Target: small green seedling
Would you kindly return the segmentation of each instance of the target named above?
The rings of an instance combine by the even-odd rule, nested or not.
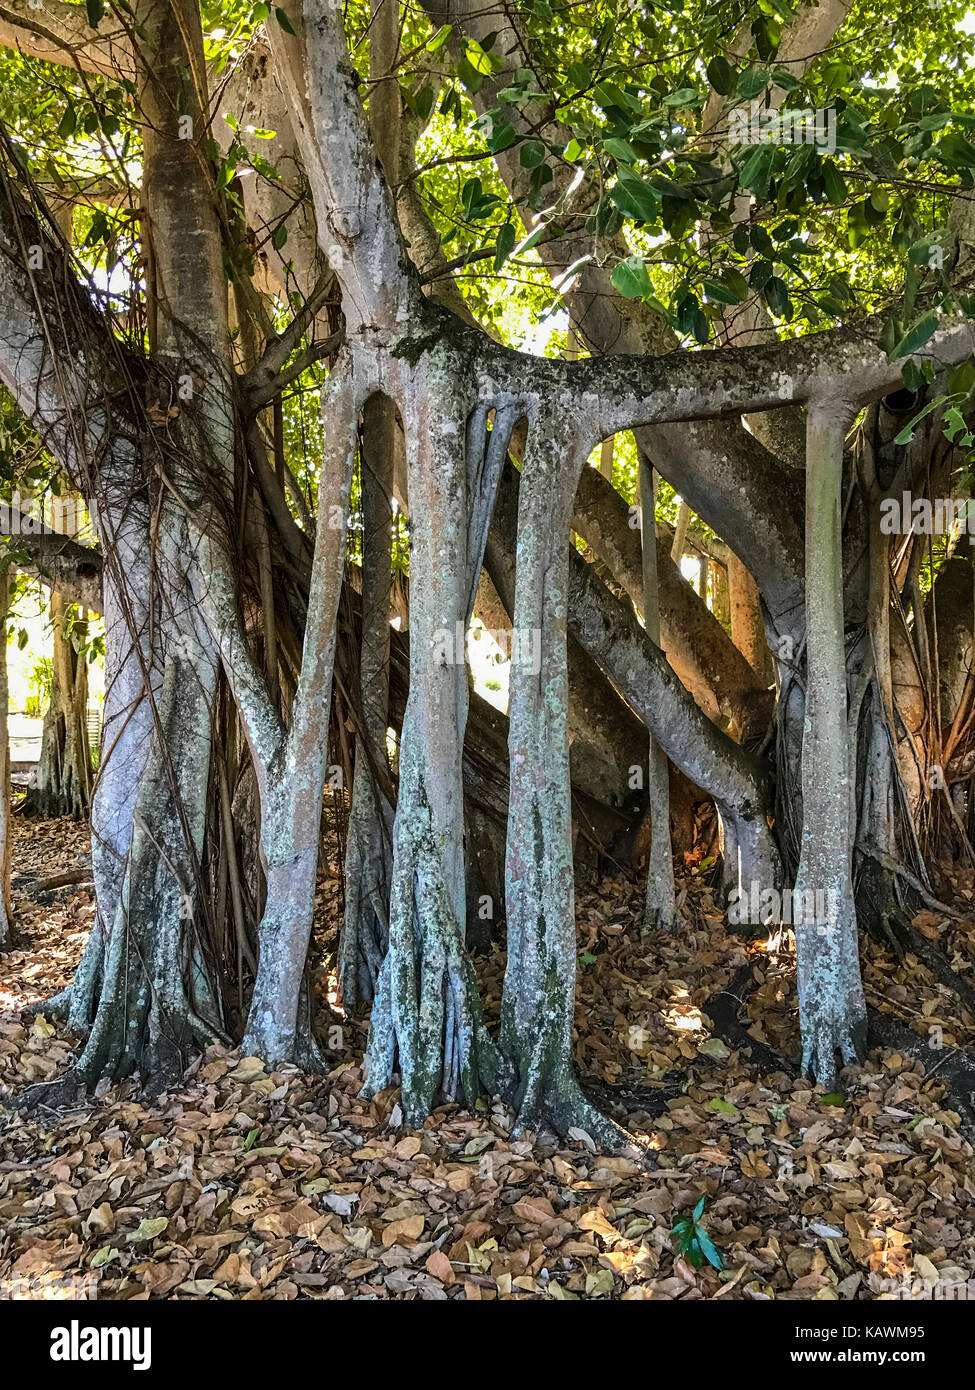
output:
[[[691,1215],[678,1218],[671,1231],[671,1236],[678,1241],[678,1254],[686,1256],[695,1269],[700,1268],[705,1258],[717,1271],[724,1267],[723,1257],[700,1222],[706,1201],[706,1196],[702,1195],[695,1206]]]

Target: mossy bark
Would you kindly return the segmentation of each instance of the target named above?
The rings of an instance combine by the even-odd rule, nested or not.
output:
[[[465,367],[445,345],[426,354],[405,378],[400,407],[406,429],[410,518],[410,688],[400,745],[398,806],[394,826],[388,950],[377,984],[366,1063],[365,1095],[377,1093],[399,1072],[407,1122],[419,1126],[441,1098],[474,1104],[483,1090],[497,1091],[501,1075],[500,1058],[484,1027],[475,976],[465,945],[466,895],[464,850],[463,747],[468,707],[468,689],[464,642],[491,505],[478,504],[479,480],[473,468],[476,453],[464,440],[468,406],[459,389]],[[469,535],[470,518],[481,511],[483,534]]]
[[[543,416],[530,424],[519,495],[518,542],[514,625],[517,642],[510,675],[509,810],[506,867],[508,954],[502,1004],[501,1052],[514,1071],[512,1094],[520,1129],[534,1130],[548,1123],[564,1134],[576,1126],[602,1145],[617,1146],[621,1133],[584,1098],[572,1067],[572,1042],[577,952],[571,824],[566,653],[569,595],[568,542],[572,505],[578,474],[594,441],[574,437],[567,451],[557,419]]]

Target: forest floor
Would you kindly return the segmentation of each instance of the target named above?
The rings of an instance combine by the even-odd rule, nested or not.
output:
[[[4,1106],[24,1086],[61,1073],[79,1041],[24,1008],[58,990],[71,975],[92,921],[92,890],[81,882],[39,891],[36,882],[86,865],[87,828],[75,823],[16,820],[13,881],[18,937],[0,961],[0,1289],[34,1292],[47,1281],[103,1298],[856,1299],[939,1296],[936,1288],[975,1282],[975,1166],[972,1149],[938,1075],[955,1046],[975,1047],[975,1018],[910,954],[899,962],[869,941],[862,950],[867,1000],[926,1035],[931,1059],[873,1052],[863,1067],[845,1069],[832,1096],[786,1069],[763,1069],[712,1030],[712,1017],[747,976],[739,1010],[754,1039],[795,1058],[797,1015],[789,944],[760,949],[728,934],[702,877],[684,880],[686,931],[640,939],[641,894],[623,879],[578,895],[579,970],[576,1060],[585,1085],[651,1144],[654,1167],[593,1152],[586,1138],[511,1138],[511,1113],[498,1103],[474,1115],[446,1105],[418,1133],[403,1130],[395,1091],[358,1099],[363,1020],[347,1020],[328,1003],[339,890],[337,866],[327,866],[320,884],[322,1033],[337,1061],[328,1077],[309,1076],[212,1047],[176,1087],[151,1104],[130,1080],[70,1109],[25,1116]],[[915,923],[969,982],[975,977],[975,897],[970,875],[956,884],[958,903],[973,902],[973,920],[949,921],[927,912]],[[670,1231],[704,1197],[702,1222],[724,1266],[695,1268]],[[489,1018],[497,1015],[504,956],[497,950],[477,962]]]

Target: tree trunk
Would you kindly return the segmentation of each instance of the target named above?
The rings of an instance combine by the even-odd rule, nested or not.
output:
[[[496,1094],[500,1078],[499,1058],[482,1022],[476,979],[465,945],[466,889],[463,838],[463,745],[469,703],[464,644],[496,482],[488,487],[487,506],[480,503],[474,466],[484,440],[473,436],[465,455],[463,426],[468,413],[457,384],[463,369],[450,355],[431,352],[411,375],[401,409],[406,429],[410,516],[410,687],[400,746],[398,803],[395,822],[388,949],[376,990],[366,1062],[366,1095],[388,1086],[397,1067],[401,1077],[404,1114],[411,1125],[420,1125],[440,1097],[473,1105],[484,1089]],[[480,534],[469,534],[469,516],[481,516]],[[494,450],[507,447],[492,435]]]
[[[729,595],[732,639],[762,683],[766,688],[772,684],[773,676],[771,660],[765,633],[758,588],[750,573],[734,552],[730,550],[728,568]]]
[[[859,969],[857,929],[852,883],[853,771],[848,728],[843,599],[841,491],[844,439],[851,412],[841,401],[810,405],[807,426],[806,535],[807,684],[802,762],[803,820],[801,854],[796,880],[796,898],[805,903],[822,894],[825,912],[814,912],[796,928],[798,982],[804,1068],[828,1088],[834,1084],[837,1052],[846,1064],[863,1058],[866,1040],[866,1014]]]
[[[669,775],[666,755],[651,736],[648,761],[648,802],[651,820],[644,922],[645,930],[651,930],[662,927],[671,930],[680,924],[676,906],[670,823]],[[656,481],[654,471],[645,458],[641,457],[638,463],[641,505],[644,625],[651,642],[660,646],[660,622],[655,521],[656,517]]]
[[[360,467],[362,518],[362,589],[359,670],[361,727],[355,741],[355,769],[345,855],[345,912],[339,951],[339,980],[345,1007],[353,1007],[358,1000],[371,1000],[387,945],[393,813],[393,794],[386,744],[388,719],[393,457],[397,427],[393,402],[375,395],[363,409]]]
[[[267,897],[259,935],[259,962],[246,1025],[244,1049],[271,1062],[296,1059],[308,1065],[320,1062],[299,1010],[303,976],[313,919],[338,610],[341,590],[358,411],[367,388],[356,382],[350,363],[335,365],[322,394],[324,452],[319,484],[317,531],[300,676],[287,736],[260,690],[248,701],[245,694],[246,665],[237,670],[233,652],[225,655],[225,664],[235,675],[258,778],[262,809],[261,846],[267,880]]]
[[[507,962],[502,1003],[501,1049],[515,1072],[514,1100],[520,1129],[535,1130],[547,1122],[564,1134],[574,1126],[587,1131],[597,1142],[614,1146],[620,1134],[584,1098],[572,1067],[572,1043],[577,955],[567,733],[568,691],[566,668],[567,615],[571,606],[568,578],[569,533],[573,496],[592,442],[575,439],[566,451],[560,422],[543,417],[531,421],[519,492],[518,547],[514,627],[524,648],[511,670],[509,809],[506,870]]]
[[[371,1001],[388,941],[388,924],[393,796],[386,746],[388,716],[392,521],[391,502],[399,431],[393,402],[375,395],[363,409],[360,455],[360,491],[363,523],[362,544],[362,616],[359,673],[361,728],[356,737],[354,778],[345,855],[345,911],[339,951],[339,982],[344,1004],[351,1008],[359,999]],[[399,183],[401,94],[394,72],[400,29],[399,0],[370,0],[369,73],[373,86],[370,101],[370,131],[388,183],[395,189]]]
[[[71,816],[77,819],[86,819],[90,809],[91,785],[91,758],[87,730],[87,672],[84,656],[76,651],[66,630],[67,605],[57,591],[51,594],[50,612],[53,635],[53,665],[50,701],[44,717],[40,758],[31,776],[28,791],[21,809],[24,814],[45,817]]]
[[[658,536],[656,543],[661,645],[679,678],[708,716],[734,730],[742,741],[758,743],[765,736],[772,711],[772,697],[716,618],[704,604],[670,558],[670,546]],[[640,538],[622,497],[602,479],[595,469],[583,468],[573,516],[573,526],[611,570],[615,579],[625,588],[639,616],[643,616],[643,580]]]

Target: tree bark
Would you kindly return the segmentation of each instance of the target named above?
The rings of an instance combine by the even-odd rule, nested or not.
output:
[[[828,1088],[835,1082],[837,1052],[845,1064],[861,1060],[866,1046],[866,1012],[860,976],[856,918],[852,883],[853,775],[848,727],[843,605],[841,494],[844,438],[851,418],[850,408],[840,401],[811,405],[808,412],[806,502],[807,689],[802,761],[803,820],[801,853],[795,893],[823,894],[826,911],[796,926],[797,963],[803,1067]]]
[[[773,676],[771,661],[765,631],[758,588],[750,573],[734,552],[730,550],[728,566],[729,596],[732,639],[766,689],[772,684]]]
[[[568,581],[569,535],[573,495],[592,442],[575,436],[565,449],[561,422],[542,416],[530,424],[519,492],[518,553],[514,625],[523,647],[510,675],[509,810],[506,864],[507,962],[502,1002],[501,1048],[515,1074],[514,1100],[520,1129],[535,1130],[548,1123],[564,1134],[573,1126],[586,1130],[599,1144],[618,1145],[619,1133],[583,1096],[571,1064],[577,952],[569,787],[568,690],[566,671],[567,618],[572,604]]]
[[[662,927],[671,930],[680,924],[676,905],[670,825],[669,777],[666,755],[651,736],[648,760],[648,802],[651,820],[651,840],[649,849],[644,921],[645,930],[651,930]],[[642,456],[638,463],[642,526],[643,601],[645,630],[651,642],[660,646],[660,614],[658,588],[656,533],[656,483],[654,470]]]
[[[355,768],[345,854],[345,911],[339,951],[339,981],[345,1006],[352,1007],[359,1000],[371,1000],[387,945],[393,814],[393,792],[385,738],[388,723],[393,457],[397,430],[394,405],[387,399],[375,395],[363,409],[360,465],[362,520],[362,589],[359,673],[361,728],[355,739]]]
[[[463,648],[493,500],[494,486],[479,501],[475,449],[484,442],[472,437],[465,452],[464,423],[469,413],[461,388],[466,366],[450,353],[431,348],[404,384],[400,409],[406,427],[410,515],[410,689],[400,745],[398,802],[395,822],[388,951],[378,979],[365,1067],[365,1095],[375,1095],[400,1072],[404,1114],[409,1124],[419,1125],[441,1097],[473,1105],[484,1089],[497,1094],[501,1077],[500,1060],[483,1024],[476,980],[465,946],[466,894],[463,843],[463,746],[468,707],[467,665]],[[469,533],[470,518],[479,516],[481,533]],[[508,443],[501,440],[497,473]]]
[[[53,657],[51,694],[43,722],[40,759],[32,774],[21,813],[47,818],[64,816],[85,820],[89,814],[92,782],[91,757],[87,729],[87,672],[84,656],[76,651],[66,630],[68,606],[57,591],[51,593],[50,613],[53,636]]]
[[[362,616],[359,679],[362,725],[355,742],[355,769],[345,855],[345,912],[339,952],[339,984],[346,1007],[372,998],[388,940],[388,925],[393,795],[386,746],[388,716],[392,521],[391,506],[399,431],[393,402],[376,395],[363,408],[360,454],[360,489],[362,512]],[[372,84],[369,115],[371,135],[388,182],[393,189],[399,184],[401,95],[394,71],[400,35],[399,0],[370,0],[369,73]]]

